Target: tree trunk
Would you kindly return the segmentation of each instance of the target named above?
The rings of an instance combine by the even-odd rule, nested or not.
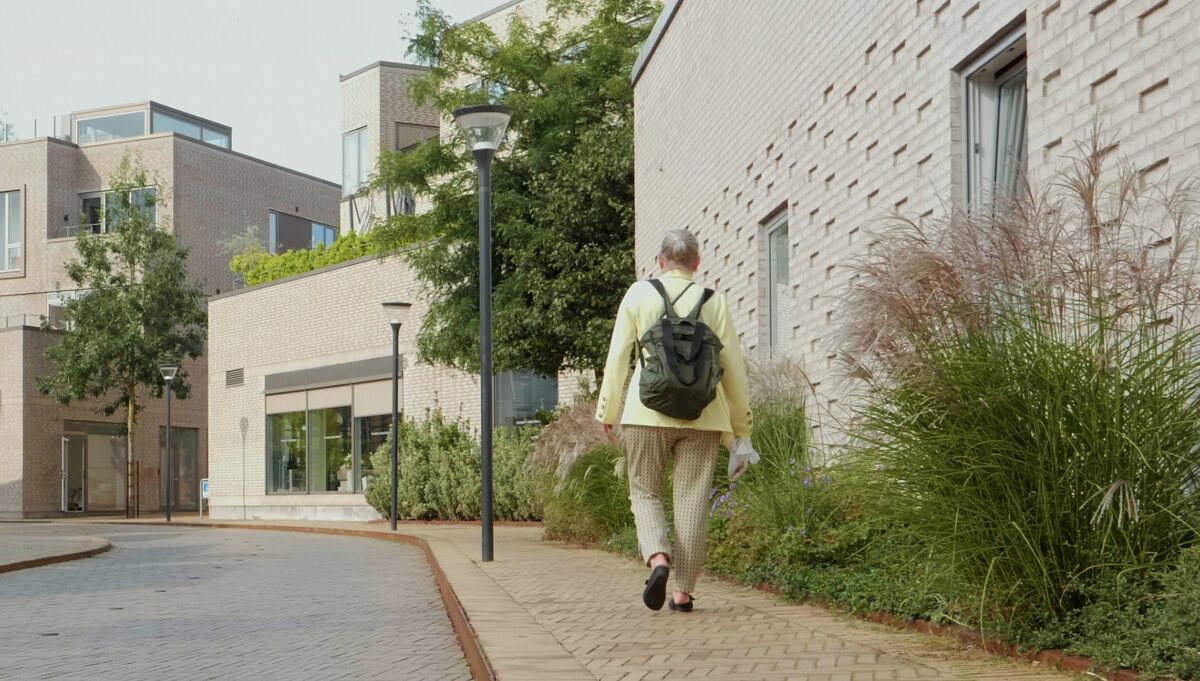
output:
[[[126,408],[127,414],[127,461],[126,479],[127,483],[126,502],[126,518],[132,518],[135,506],[135,500],[137,492],[134,477],[134,429],[136,409],[136,382],[128,387]]]

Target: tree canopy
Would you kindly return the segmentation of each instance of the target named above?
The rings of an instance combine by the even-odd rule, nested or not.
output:
[[[420,28],[410,44],[410,57],[430,68],[410,89],[414,98],[447,114],[460,105],[498,101],[514,109],[509,135],[493,167],[493,285],[496,370],[529,369],[553,376],[561,369],[602,370],[615,311],[634,274],[632,258],[633,213],[632,66],[660,5],[646,0],[550,0],[548,18],[536,23],[516,13],[502,38],[483,22],[457,24],[426,2],[419,9]],[[393,249],[421,244],[405,255],[434,296],[417,341],[422,358],[472,372],[479,367],[478,249],[475,163],[458,139],[430,139],[413,151],[384,153],[373,186],[405,189],[428,198],[433,208],[419,215],[399,215],[377,228],[380,246]]]

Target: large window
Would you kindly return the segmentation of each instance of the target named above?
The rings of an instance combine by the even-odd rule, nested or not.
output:
[[[370,156],[368,148],[368,140],[367,127],[343,134],[343,196],[353,196],[368,180],[370,169]]]
[[[22,269],[23,259],[22,254],[23,232],[21,204],[21,192],[17,191],[0,192],[0,272],[18,271]]]
[[[85,143],[100,142],[131,137],[146,135],[146,115],[144,111],[136,111],[127,113],[84,119],[76,121],[76,143]]]
[[[68,329],[65,318],[65,312],[68,301],[83,298],[88,292],[87,288],[75,290],[55,291],[47,293],[47,318],[52,328],[63,329]]]
[[[81,229],[94,234],[101,234],[111,232],[122,217],[122,212],[125,208],[124,201],[117,193],[111,192],[93,192],[80,195]],[[157,201],[156,190],[153,186],[131,190],[128,199],[129,209],[147,213],[151,222],[157,224],[157,214],[156,207]]]
[[[767,292],[768,300],[769,349],[771,357],[780,357],[786,355],[789,350],[793,324],[792,317],[793,308],[791,295],[788,222],[785,215],[771,224],[767,232],[767,250],[768,272]]]
[[[376,474],[370,457],[387,442],[391,427],[391,415],[374,415],[355,419],[356,426],[355,451],[355,457],[359,462],[358,480],[359,484],[357,491],[365,491],[369,481]]]
[[[308,443],[310,492],[354,492],[351,426],[351,410],[349,406],[312,410],[308,411]]]
[[[1010,195],[1019,188],[1027,162],[1027,76],[1024,28],[996,44],[964,71],[965,93],[965,162],[966,198],[969,205],[989,204],[992,197]]]
[[[337,237],[337,228],[296,216],[276,211],[269,211],[268,252],[273,255],[299,249],[315,248],[319,245],[331,246]]]
[[[229,149],[229,134],[223,130],[210,128],[204,125],[158,111],[154,111],[152,115],[152,129],[153,133],[173,132],[223,148]]]
[[[400,123],[396,123],[395,149],[399,151],[405,151],[413,149],[422,142],[438,136],[439,129],[434,126],[428,126]]]
[[[538,412],[552,410],[557,404],[557,378],[541,376],[529,371],[499,373],[495,380],[496,397],[495,414],[495,424],[504,426],[527,425],[537,423]]]
[[[306,411],[272,414],[268,416],[269,480],[269,492],[302,493],[307,491],[307,460]]]

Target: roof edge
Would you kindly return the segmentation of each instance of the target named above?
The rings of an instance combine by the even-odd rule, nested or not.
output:
[[[631,83],[635,87],[648,64],[656,51],[659,44],[682,4],[683,0],[666,0],[666,3],[645,43],[643,44],[633,68],[631,79]]]
[[[430,70],[428,66],[400,62],[382,61],[376,61],[339,77],[339,82],[343,82],[376,68],[397,68],[422,72]]]

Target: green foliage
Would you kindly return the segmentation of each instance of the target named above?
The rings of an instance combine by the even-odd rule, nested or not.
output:
[[[399,517],[420,520],[466,520],[479,518],[481,495],[480,450],[469,427],[463,421],[448,421],[437,411],[423,421],[405,420],[399,425],[397,507]],[[501,520],[526,520],[539,518],[541,514],[537,486],[527,470],[527,462],[532,449],[532,433],[521,430],[504,429],[497,432],[493,447],[493,467],[494,517]],[[368,480],[366,500],[385,518],[390,514],[390,462],[391,438],[370,456],[373,468],[378,474]]]
[[[650,24],[631,20],[656,14],[657,4],[644,0],[553,1],[547,21],[535,24],[515,14],[502,41],[482,22],[458,24],[424,2],[419,11],[421,27],[411,44],[410,55],[431,69],[413,85],[412,93],[445,113],[502,91],[502,101],[514,109],[507,149],[495,161],[492,178],[494,227],[493,261],[495,360],[497,369],[530,369],[553,375],[563,368],[599,371],[604,363],[614,310],[632,278],[632,90],[628,75]],[[402,187],[431,199],[432,209],[421,217],[397,216],[378,229],[391,248],[423,244],[407,254],[411,263],[435,294],[435,302],[425,318],[418,342],[421,357],[472,372],[478,369],[478,226],[474,162],[457,141],[445,146],[435,138],[404,154],[384,154],[375,183],[376,187]],[[575,17],[588,17],[578,29],[562,30]],[[463,79],[477,81],[474,86],[456,87]]]
[[[274,255],[268,254],[257,240],[242,244],[241,249],[231,258],[230,269],[235,273],[241,275],[248,286],[284,278],[380,252],[380,246],[371,235],[365,237],[353,232],[339,236],[328,248],[323,243],[312,249],[297,249]]]
[[[1087,602],[1079,584],[1096,571],[1145,567],[1169,561],[1194,540],[1198,505],[1192,493],[1200,482],[1192,452],[1200,437],[1200,357],[1194,354],[1195,334],[1146,323],[1123,324],[1103,314],[1088,318],[1083,328],[1067,329],[1044,318],[1033,304],[997,314],[992,326],[924,347],[922,354],[935,381],[901,381],[882,388],[865,412],[863,453],[874,465],[873,487],[887,502],[878,507],[884,518],[928,544],[933,560],[951,565],[993,605],[987,610],[997,617],[1059,617]]]
[[[203,286],[188,281],[185,266],[188,251],[180,246],[165,225],[155,225],[153,207],[163,205],[164,187],[149,176],[136,158],[126,155],[110,180],[107,207],[108,234],[96,235],[82,230],[76,244],[77,257],[67,263],[67,273],[76,288],[87,291],[85,296],[65,302],[64,318],[69,331],[45,353],[55,367],[55,373],[38,378],[38,389],[65,404],[86,398],[109,398],[102,411],[106,416],[124,409],[130,430],[141,407],[136,391],[146,387],[153,398],[160,398],[165,388],[158,365],[199,357],[204,345],[206,316],[202,308]],[[181,368],[171,387],[176,398],[186,399],[191,392],[187,372]],[[132,201],[133,191],[157,184],[157,197],[138,193]]]
[[[604,444],[593,448],[575,462],[566,479],[562,491],[556,494],[551,489],[553,477],[546,474],[543,484],[547,489],[544,515],[545,531],[548,539],[590,543],[600,542],[617,532],[633,526],[633,518],[628,499],[628,485],[624,475],[624,452],[613,445]]]
[[[1200,548],[1191,548],[1182,552],[1172,569],[1147,573],[1139,571],[1124,572],[1106,580],[1089,583],[1086,588],[1088,604],[1064,618],[1028,635],[1026,640],[1040,647],[1064,647],[1072,652],[1087,656],[1108,668],[1127,667],[1137,668],[1147,677],[1173,675],[1183,678],[1200,678]]]

